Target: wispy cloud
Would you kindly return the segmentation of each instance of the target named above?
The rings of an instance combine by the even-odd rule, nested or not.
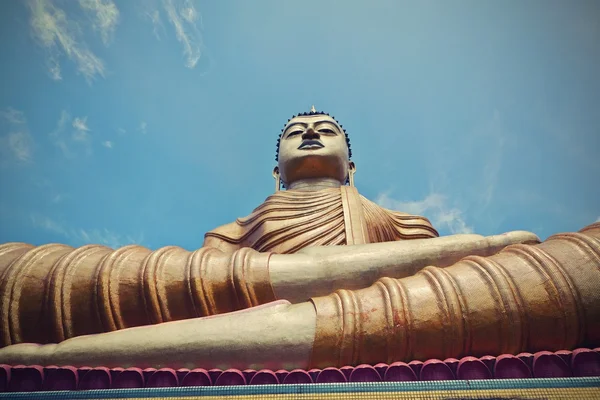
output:
[[[506,160],[506,147],[514,143],[511,132],[506,126],[501,110],[492,108],[486,115],[481,115],[474,124],[467,128],[465,134],[457,136],[451,145],[433,147],[431,157],[427,160],[430,164],[429,185],[429,195],[424,199],[431,201],[439,196],[444,199],[427,210],[434,215],[427,215],[437,224],[442,224],[442,230],[447,229],[449,233],[468,232],[475,229],[479,232],[497,232],[505,218],[505,214],[488,211],[497,206],[504,193],[499,187],[503,170],[503,164]],[[410,203],[403,199],[401,206]],[[440,138],[447,135],[437,132]],[[444,129],[435,124],[435,129]]]
[[[10,107],[0,112],[0,114],[4,120],[11,124],[15,125],[19,125],[26,124],[26,120],[23,112],[15,109],[11,107]]]
[[[87,244],[101,244],[116,249],[131,244],[143,245],[144,239],[144,233],[142,232],[134,236],[121,234],[107,229],[71,229],[65,224],[43,215],[32,213],[30,216],[30,221],[33,226],[37,228],[64,236],[68,243],[73,246],[81,246]]]
[[[93,22],[92,23],[93,28],[99,33],[104,44],[106,47],[111,42],[119,19],[119,11],[115,4],[112,0],[79,0],[79,4],[82,9],[89,14]]]
[[[146,17],[149,19],[153,26],[153,33],[155,37],[159,40],[161,40],[161,33],[165,33],[165,28],[162,21],[161,17],[160,12],[157,8],[153,10],[149,11],[146,13]]]
[[[88,132],[91,131],[87,125],[87,117],[77,117],[73,119],[72,125],[74,129],[72,136],[74,140],[79,141],[84,141],[89,140],[90,136]]]
[[[202,19],[200,14],[192,0],[161,0],[163,12],[166,14],[166,18],[173,27],[177,40],[183,45],[183,54],[185,58],[185,66],[191,69],[195,68],[202,55],[204,48],[202,30]],[[155,6],[146,11],[145,17],[152,23],[154,36],[160,40],[161,34],[165,29],[162,20],[161,11]]]
[[[26,119],[23,112],[9,107],[7,109],[0,111],[0,117],[3,123],[6,127],[6,133],[0,137],[0,152],[3,160],[7,160],[12,157],[19,162],[29,162],[33,160],[33,139],[29,131]]]
[[[78,72],[82,74],[89,83],[98,76],[105,77],[105,67],[103,61],[90,50],[85,43],[80,25],[76,20],[69,18],[64,10],[55,4],[54,0],[27,0],[31,12],[30,23],[33,36],[47,53],[46,63],[50,77],[55,80],[62,80],[62,73],[60,60],[63,55],[76,64]],[[100,31],[102,38],[108,40],[113,31],[118,19],[118,11],[111,0],[104,1],[82,0],[79,2],[85,10],[94,14],[94,21],[93,26]]]
[[[484,208],[488,206],[492,200],[494,195],[502,163],[504,146],[506,139],[506,134],[502,126],[502,122],[500,114],[498,110],[494,110],[493,116],[487,123],[474,133],[479,139],[487,142],[487,148],[491,149],[486,155],[487,157],[483,166],[483,177],[484,187],[482,191],[482,207]]]
[[[135,244],[142,244],[144,240],[144,236],[143,231],[136,236],[124,235],[105,229],[95,229],[89,230],[79,229],[78,231],[74,231],[72,234],[75,240],[82,244],[102,244],[114,249],[122,247],[126,245]]]
[[[56,146],[60,148],[64,156],[70,158],[75,156],[75,149],[80,151],[83,150],[85,154],[90,155],[92,151],[91,146],[91,140],[90,129],[87,123],[87,117],[78,117],[72,118],[67,111],[63,110],[58,121],[55,129],[50,134]],[[72,129],[68,129],[69,123]]]
[[[52,181],[46,178],[41,179],[37,178],[33,178],[31,182],[32,185],[39,189],[39,192],[44,193],[46,198],[51,199],[51,204],[56,204],[60,203],[67,198],[70,197],[68,193],[61,192]]]
[[[67,124],[70,119],[70,115],[64,110],[63,110],[57,124],[56,128],[50,133],[50,137],[54,140],[55,145],[60,148],[64,156],[68,157],[72,156],[67,143],[67,139],[65,133],[65,129]]]
[[[164,7],[169,21],[174,27],[177,39],[183,44],[183,52],[186,58],[186,67],[190,68],[194,68],[201,56],[202,38],[202,34],[196,24],[200,16],[190,0],[184,0],[176,3],[174,0],[163,0]]]
[[[30,216],[30,220],[33,226],[40,228],[50,232],[61,234],[67,236],[68,234],[63,225],[50,218],[37,214],[32,213]]]
[[[104,141],[102,144],[103,146],[107,148],[112,149],[114,144],[112,141]]]
[[[380,193],[375,201],[382,207],[411,214],[424,216],[429,218],[434,226],[439,230],[445,229],[452,234],[469,233],[473,233],[473,228],[467,224],[463,216],[463,212],[458,208],[449,204],[447,196],[437,193],[431,193],[422,200],[418,201],[400,201],[392,198],[386,193]]]
[[[8,138],[8,145],[10,149],[14,155],[18,160],[26,162],[32,160],[32,156],[31,145],[32,141],[31,136],[27,133],[29,132],[22,131],[18,132],[13,132],[9,133]]]
[[[142,121],[139,126],[138,130],[143,134],[146,134],[147,132],[147,123],[144,121]]]

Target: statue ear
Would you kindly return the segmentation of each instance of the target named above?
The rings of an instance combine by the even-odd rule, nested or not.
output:
[[[356,171],[356,167],[354,162],[350,161],[348,167],[348,175],[349,185],[352,187],[354,187],[354,175]]]
[[[281,187],[281,182],[279,170],[278,166],[274,167],[272,174],[275,180],[275,192],[279,191]]]

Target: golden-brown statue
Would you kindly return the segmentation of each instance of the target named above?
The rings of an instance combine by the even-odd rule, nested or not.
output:
[[[278,190],[248,216],[207,233],[203,247],[191,253],[175,246],[152,251],[137,245],[115,250],[92,244],[78,249],[56,244],[37,247],[14,242],[0,246],[0,363],[175,367],[300,368],[350,365],[418,359],[565,349],[600,343],[600,222],[575,233],[557,235],[540,244],[535,234],[519,231],[496,236],[456,235],[440,238],[427,219],[384,209],[359,195],[353,184],[354,167],[347,135],[333,117],[313,110],[288,120],[278,143],[278,165],[273,172]]]

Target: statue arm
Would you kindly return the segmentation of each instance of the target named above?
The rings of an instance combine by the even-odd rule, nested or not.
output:
[[[284,255],[260,253],[246,247],[227,254],[216,249],[204,248],[192,252],[176,247],[166,247],[153,252],[138,246],[128,246],[114,251],[103,246],[91,245],[76,249],[61,245],[32,246],[20,244],[7,244],[0,246],[0,318],[4,329],[0,330],[0,338],[3,346],[22,342],[56,343],[72,337],[231,312],[282,299],[297,303],[341,289],[361,289],[384,277],[400,278],[411,275],[428,265],[447,266],[467,255],[492,255],[507,245],[538,239],[533,235],[519,232],[485,238],[475,235],[459,235],[440,238],[361,245],[306,249],[303,253]]]
[[[347,246],[308,247],[295,254],[289,255],[272,255],[269,264],[269,273],[274,293],[277,298],[284,298],[293,303],[304,301],[312,297],[326,295],[340,289],[361,289],[384,277],[401,278],[413,275],[427,266],[446,267],[469,255],[490,256],[497,253],[507,246],[514,244],[532,244],[539,243],[539,238],[533,233],[522,231],[516,231],[487,237],[470,234],[446,236],[438,238],[410,240]]]
[[[50,364],[159,367],[248,368],[306,368],[417,359],[459,357],[465,354],[478,355],[572,348],[585,343],[595,345],[600,339],[600,300],[597,289],[600,278],[600,225],[596,224],[578,234],[558,235],[539,245],[513,245],[490,257],[470,256],[447,268],[426,267],[414,276],[401,279],[382,278],[369,288],[358,290],[339,290],[328,296],[297,304],[281,301],[243,311],[216,316],[166,323],[153,327],[138,327],[114,332],[71,339],[57,345],[15,345],[0,350],[0,363],[21,364]]]

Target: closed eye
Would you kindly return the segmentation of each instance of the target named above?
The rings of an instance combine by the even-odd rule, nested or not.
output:
[[[300,130],[294,130],[296,131],[289,132],[287,136],[287,137],[291,137],[302,133],[302,131]]]
[[[321,132],[329,134],[335,134],[336,132],[331,129],[327,128],[322,128],[318,130],[320,131],[318,132]]]

